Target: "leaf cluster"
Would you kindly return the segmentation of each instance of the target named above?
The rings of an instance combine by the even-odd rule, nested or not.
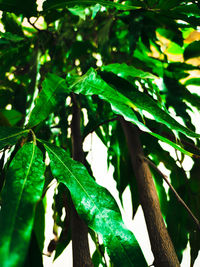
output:
[[[42,259],[44,240],[45,195],[54,178],[57,182],[57,192],[54,198],[54,230],[55,238],[49,251],[56,250],[55,259],[59,256],[71,240],[70,219],[70,195],[79,215],[89,227],[90,234],[96,246],[92,259],[94,266],[108,266],[104,256],[107,252],[111,264],[115,266],[147,266],[146,260],[133,233],[125,227],[118,206],[108,190],[100,186],[93,176],[90,164],[85,160],[84,165],[72,159],[71,121],[74,95],[81,113],[81,143],[90,133],[95,133],[107,148],[107,156],[108,166],[114,166],[113,178],[115,179],[120,199],[127,185],[130,189],[134,216],[140,203],[135,176],[133,172],[125,138],[119,119],[122,117],[138,127],[145,155],[158,167],[161,162],[169,170],[171,183],[196,216],[200,220],[200,200],[199,159],[200,155],[198,125],[193,121],[194,113],[200,110],[199,79],[200,35],[198,29],[200,22],[200,7],[198,1],[134,0],[127,1],[61,0],[45,0],[41,9],[34,0],[1,0],[0,5],[1,14],[0,31],[0,177],[1,198],[0,221],[0,252],[1,266],[29,266],[33,258],[35,266],[43,266]],[[193,266],[200,249],[200,235],[191,219],[172,193],[165,190],[162,177],[152,168],[163,216],[180,262],[184,251],[189,241],[191,252],[191,266]],[[186,171],[184,161],[189,157],[193,164],[190,170]],[[62,219],[63,207],[67,215]],[[56,229],[61,226],[61,235]],[[99,243],[99,235],[104,243]]]

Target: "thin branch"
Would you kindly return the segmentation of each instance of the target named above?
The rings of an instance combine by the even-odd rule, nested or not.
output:
[[[38,31],[42,31],[40,29],[35,26],[35,24],[38,19],[38,17],[33,24],[30,20],[30,18],[28,18],[28,21],[30,25]]]
[[[179,195],[174,188],[170,183],[168,180],[167,176],[162,173],[154,163],[147,158],[145,157],[141,157],[146,161],[147,161],[149,165],[155,169],[163,178],[168,185],[175,195],[177,199],[184,207],[192,218],[196,225],[197,225],[199,229],[200,231],[200,223],[199,221],[192,212],[183,200]]]
[[[188,142],[188,141],[182,139],[180,140],[181,144],[182,144],[189,147],[194,149],[198,151],[200,154],[200,148],[198,147],[194,144]],[[163,132],[159,133],[161,134],[165,137],[174,142],[175,141],[177,141],[173,135],[169,133]],[[155,132],[156,132],[156,129],[155,128],[151,128],[152,131]],[[199,156],[197,155],[193,155],[194,158]]]
[[[106,261],[105,254],[102,250],[99,242],[98,234],[95,234],[96,243],[97,247],[98,250],[101,255],[101,256],[104,260],[105,267],[107,267],[108,266]]]

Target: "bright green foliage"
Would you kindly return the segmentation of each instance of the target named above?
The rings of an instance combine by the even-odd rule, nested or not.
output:
[[[169,179],[173,186],[195,215],[200,221],[200,185],[199,181],[200,165],[199,128],[192,116],[200,111],[200,98],[199,94],[200,78],[199,65],[200,45],[198,28],[200,24],[200,1],[178,0],[169,1],[163,0],[131,0],[127,1],[117,0],[46,0],[39,7],[40,1],[28,0],[0,0],[0,132],[0,266],[29,266],[31,262],[36,266],[43,266],[44,240],[45,195],[53,179],[56,178],[58,185],[54,196],[53,211],[55,243],[53,240],[56,259],[72,240],[69,215],[66,208],[71,205],[71,194],[76,210],[88,226],[90,235],[96,247],[92,257],[94,267],[102,266],[144,266],[153,264],[143,257],[140,247],[132,232],[126,229],[115,201],[108,191],[97,184],[86,156],[88,151],[84,151],[84,166],[72,160],[74,144],[81,143],[90,134],[95,133],[107,148],[107,162],[114,167],[113,177],[121,200],[125,189],[130,188],[134,219],[140,202],[136,178],[133,170],[125,136],[119,119],[120,115],[138,127],[145,157],[149,159],[158,167],[162,163],[170,172]],[[180,263],[188,241],[191,249],[189,266],[193,266],[200,249],[200,234],[189,215],[170,191],[166,193],[161,175],[151,168],[159,197],[162,213]],[[74,108],[80,111],[80,127],[82,138],[73,143],[70,126]],[[185,161],[189,158],[193,165],[190,170],[185,171]],[[170,152],[164,147],[163,143],[170,145]],[[105,260],[105,253],[109,253],[109,260]],[[103,243],[97,239],[99,234],[102,238]],[[67,211],[63,220],[63,209]],[[47,154],[51,157],[49,166]]]
[[[41,197],[44,184],[44,165],[41,151],[37,148],[35,144],[27,143],[18,151],[9,167],[6,178],[6,182],[2,194],[2,204],[0,214],[0,233],[1,231],[0,241],[1,245],[0,249],[1,267],[21,266],[25,259],[31,235],[34,218],[34,213],[36,205],[40,198]]]
[[[114,199],[106,189],[98,185],[88,173],[85,167],[81,164],[72,160],[63,149],[57,147],[47,143],[43,143],[50,157],[50,164],[53,175],[60,182],[66,185],[70,192],[77,211],[86,222],[89,227],[102,236],[105,245],[113,263],[117,266],[146,266],[145,260],[140,248],[133,234],[127,229],[123,223],[119,209]]]

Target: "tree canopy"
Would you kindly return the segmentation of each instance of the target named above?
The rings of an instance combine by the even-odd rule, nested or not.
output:
[[[1,0],[0,47],[0,181],[1,198],[0,221],[0,258],[2,267],[19,266],[43,266],[42,258],[44,243],[46,193],[53,179],[57,179],[57,187],[54,197],[54,228],[55,239],[49,244],[49,253],[55,251],[55,259],[59,256],[72,240],[74,267],[93,266],[146,267],[147,263],[139,244],[134,235],[124,224],[118,207],[110,192],[96,182],[90,165],[86,159],[87,151],[83,151],[83,143],[88,134],[95,133],[107,148],[107,162],[114,167],[113,177],[116,182],[120,200],[127,186],[130,187],[134,217],[140,204],[143,208],[154,259],[154,266],[180,266],[184,250],[189,242],[190,248],[190,266],[193,266],[200,249],[200,134],[199,127],[194,120],[194,114],[198,114],[200,109],[200,95],[198,90],[200,85],[200,31],[200,2],[195,0],[131,0],[127,1],[115,0],[49,0],[43,1],[25,0]],[[161,162],[171,172],[168,178],[169,192],[165,191],[164,182],[166,176],[158,169]],[[96,246],[96,250],[90,258],[87,237],[89,232]],[[191,170],[186,170],[184,162],[189,156],[193,163]],[[105,259],[105,252],[109,257],[109,263]],[[63,208],[67,214],[63,220]],[[170,149],[177,155],[172,156]],[[61,226],[61,234],[57,229]]]

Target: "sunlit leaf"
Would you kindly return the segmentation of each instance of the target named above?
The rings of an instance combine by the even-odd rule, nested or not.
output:
[[[0,240],[0,251],[1,267],[13,267],[22,266],[23,261],[25,260],[34,220],[34,213],[36,204],[41,197],[44,183],[44,177],[43,175],[45,166],[43,162],[43,156],[40,150],[36,146],[35,144],[27,143],[18,151],[10,165],[6,177],[6,181],[2,193],[2,204],[0,212],[0,233],[1,231]]]
[[[90,176],[85,168],[82,164],[72,160],[64,150],[51,144],[44,142],[43,143],[50,157],[50,164],[52,172],[56,179],[66,185],[70,192],[77,211],[79,214],[85,221],[89,227],[102,236],[104,244],[107,248],[108,253],[111,259],[116,266],[139,266],[137,267],[146,266],[145,260],[138,244],[133,234],[127,229],[123,223],[119,209],[114,199],[106,189],[98,185]]]

